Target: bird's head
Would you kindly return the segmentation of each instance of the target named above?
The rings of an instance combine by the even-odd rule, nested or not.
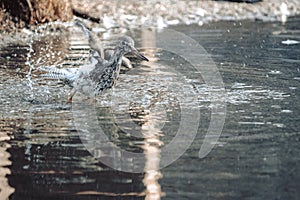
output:
[[[130,53],[131,53],[135,55],[139,58],[146,61],[149,61],[146,57],[139,52],[134,46],[134,41],[131,37],[127,36],[124,36],[119,38],[119,42],[118,47],[125,53],[123,54]]]

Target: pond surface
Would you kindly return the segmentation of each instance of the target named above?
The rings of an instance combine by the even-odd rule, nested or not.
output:
[[[80,28],[72,27],[47,33],[35,34],[29,44],[23,45],[12,44],[1,47],[0,80],[0,156],[0,195],[2,199],[193,199],[300,199],[300,177],[299,118],[300,44],[285,44],[288,40],[300,41],[300,17],[290,18],[287,24],[243,21],[239,22],[220,22],[202,26],[179,26],[170,28],[177,31],[166,32],[136,31],[131,33],[142,53],[149,58],[151,62],[140,62],[134,59],[132,69],[123,68],[117,84],[114,89],[103,93],[92,100],[78,95],[71,104],[67,102],[70,87],[57,80],[50,80],[40,76],[39,66],[79,67],[89,62],[89,46]],[[201,46],[190,45],[194,41]],[[112,39],[106,38],[106,43]],[[200,62],[193,65],[195,60]]]

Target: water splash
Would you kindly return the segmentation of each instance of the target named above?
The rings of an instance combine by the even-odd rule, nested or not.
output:
[[[25,65],[29,67],[28,73],[26,75],[27,80],[27,84],[30,90],[31,91],[35,90],[34,89],[33,87],[34,83],[32,79],[32,73],[36,68],[35,66],[40,64],[41,60],[42,62],[42,57],[38,58],[37,60],[33,60],[33,58],[36,53],[36,52],[33,45],[35,40],[38,39],[40,42],[40,37],[44,35],[45,34],[50,34],[46,30],[50,27],[56,26],[61,27],[67,28],[72,26],[75,24],[72,22],[66,22],[57,21],[53,22],[50,22],[39,26],[35,28],[34,32],[24,29],[23,32],[29,34],[28,51],[26,57]],[[34,91],[30,93],[30,98],[34,99]],[[46,57],[50,57],[49,53]],[[47,45],[46,48],[49,48],[49,45]],[[60,60],[55,61],[58,62],[62,60]],[[60,55],[60,51],[58,54]],[[52,56],[53,57],[54,53]]]

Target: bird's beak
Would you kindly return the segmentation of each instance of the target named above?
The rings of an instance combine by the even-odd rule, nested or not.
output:
[[[149,61],[148,58],[147,58],[138,51],[137,49],[133,48],[132,51],[132,53],[138,57],[139,58],[146,61]]]

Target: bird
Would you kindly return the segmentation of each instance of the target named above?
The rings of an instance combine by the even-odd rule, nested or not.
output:
[[[87,67],[78,68],[74,69],[62,69],[46,67],[39,67],[40,70],[48,72],[47,74],[43,74],[42,76],[50,78],[54,78],[62,80],[68,84],[73,87],[69,95],[68,102],[72,102],[72,99],[76,92],[78,91],[88,96],[92,96],[97,95],[103,91],[114,86],[118,78],[122,61],[122,57],[126,54],[129,53],[133,54],[140,59],[146,61],[150,61],[136,49],[134,45],[134,41],[131,37],[127,36],[123,36],[118,39],[118,42],[109,60],[105,60],[99,56],[99,52],[97,50],[91,49],[92,55],[90,58],[90,62],[91,64]]]
[[[114,51],[111,57],[108,61],[102,59],[98,57],[91,57],[92,59],[94,58],[95,67],[92,70],[88,71],[83,70],[79,72],[79,76],[75,80],[73,84],[73,89],[70,95],[69,101],[72,101],[72,98],[78,89],[82,93],[89,95],[97,95],[104,90],[110,88],[114,86],[118,78],[122,61],[122,57],[127,53],[131,53],[138,57],[138,58],[142,60],[149,61],[146,57],[139,52],[134,46],[134,41],[131,37],[127,36],[123,36],[118,39],[118,43],[114,50]]]

